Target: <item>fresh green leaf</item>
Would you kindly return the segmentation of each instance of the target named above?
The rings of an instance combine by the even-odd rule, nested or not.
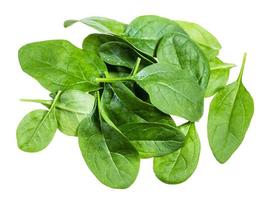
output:
[[[170,153],[180,148],[184,140],[184,136],[182,132],[177,129],[171,126],[164,124],[148,122],[143,123],[128,123],[121,126],[120,127],[121,132],[128,138],[130,142],[136,149],[139,153],[141,157],[146,158],[165,155]]]
[[[122,66],[127,67],[131,69],[135,66],[137,59],[137,58],[141,57],[143,58],[140,64],[141,67],[152,64],[151,62],[144,59],[141,54],[140,54],[130,46],[127,44],[123,42],[115,41],[111,41],[113,42],[108,42],[100,46],[100,50],[99,50],[101,58],[107,63],[113,65],[118,66]]]
[[[234,65],[233,64],[223,63],[220,59],[216,58],[209,62],[210,68],[210,75],[208,85],[205,91],[205,96],[208,97],[214,95],[215,93],[226,85],[229,77],[229,72],[232,67],[234,67]]]
[[[116,130],[103,121],[99,121],[98,113],[98,109],[96,107],[93,114],[82,121],[78,129],[79,144],[81,152],[86,163],[89,168],[97,178],[101,182],[106,185],[113,188],[126,188],[130,186],[135,180],[137,176],[139,168],[139,156],[137,152],[134,148],[128,141],[125,137]]]
[[[63,40],[53,40],[51,41],[47,41],[32,43],[26,45],[22,47],[19,51],[19,60],[22,68],[24,72],[25,72],[40,82],[40,84],[51,92],[55,92],[59,90],[74,89],[85,91],[97,90],[100,88],[99,84],[95,82],[95,78],[101,76],[99,75],[103,72],[100,70],[105,68],[105,65],[99,57],[95,55],[90,56],[90,55],[74,46],[70,42]]]
[[[162,181],[166,183],[173,184],[177,184],[185,181],[192,175],[196,168],[198,163],[200,152],[200,143],[199,138],[196,131],[194,123],[189,122],[180,126],[181,131],[186,134],[184,142],[181,148],[174,152],[164,156],[154,158],[153,169],[157,177]]]
[[[240,145],[244,138],[254,112],[254,103],[252,98],[250,94],[243,85],[242,80],[243,71],[245,63],[246,56],[245,55],[243,62],[240,74],[237,80],[231,84],[227,85],[226,87],[219,91],[213,99],[210,105],[208,120],[208,137],[210,146],[215,157],[220,163],[226,162]]]
[[[119,35],[123,33],[126,27],[126,25],[125,24],[115,20],[103,17],[89,17],[79,20],[67,20],[64,22],[64,26],[65,28],[70,26],[74,24],[75,23],[80,22],[97,30],[103,33],[111,33]]]
[[[24,151],[29,152],[37,152],[42,150],[47,147],[53,138],[57,129],[57,123],[54,110],[50,112],[49,112],[45,110],[34,110],[26,115],[22,120],[18,126],[17,131],[17,143],[19,148]]]
[[[207,57],[212,59],[217,56],[221,48],[221,46],[219,42],[214,35],[213,35],[201,26],[195,23],[182,21],[176,21],[185,31],[190,37],[194,42],[196,42],[201,49],[205,54]]]
[[[138,49],[151,56],[153,56],[157,44],[161,37],[168,33],[175,33],[173,32],[185,33],[183,29],[175,22],[166,18],[161,17],[152,15],[148,15],[144,16],[141,16],[136,18],[127,26],[123,35],[123,37]]]
[[[94,97],[91,95],[81,91],[77,90],[68,90],[64,92],[63,92],[60,97],[58,102],[56,104],[56,116],[58,124],[58,127],[60,131],[67,135],[76,136],[77,134],[77,128],[80,122],[90,114],[93,108],[94,102]]]
[[[165,113],[179,116],[191,121],[197,121],[202,116],[203,110],[203,104],[204,98],[203,91],[198,84],[197,81],[191,74],[188,70],[183,70],[178,67],[161,64],[154,64],[147,67],[140,71],[134,78],[137,83],[149,94],[151,103],[160,110]]]
[[[27,114],[18,125],[16,133],[18,147],[22,150],[28,152],[36,152],[40,151],[49,145],[49,144],[53,138],[55,133],[57,129],[57,123],[55,115],[55,105],[58,100],[61,93],[62,92],[58,92],[55,97],[49,110],[35,110]]]
[[[163,113],[156,108],[152,105],[137,98],[133,92],[121,82],[117,82],[110,85],[109,84],[105,85],[104,91],[102,97],[102,105],[107,112],[110,118],[116,126],[120,126],[127,123],[151,122],[163,123],[175,126],[175,123],[169,115]]]
[[[209,80],[209,64],[207,59],[203,53],[191,39],[186,35],[178,33],[172,33],[174,34],[169,34],[163,37],[158,46],[157,51],[157,56],[159,63],[162,63],[169,67],[175,65],[180,67],[181,69],[189,71],[192,75],[196,77],[201,87],[204,89],[206,88]]]

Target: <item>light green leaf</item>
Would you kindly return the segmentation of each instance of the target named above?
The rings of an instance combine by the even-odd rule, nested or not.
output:
[[[166,183],[173,184],[177,184],[185,181],[192,175],[196,168],[198,163],[200,152],[200,143],[199,138],[196,131],[194,123],[188,123],[184,124],[179,127],[182,132],[186,134],[184,143],[181,148],[174,152],[164,156],[154,158],[153,169],[157,177],[162,181]]]
[[[245,61],[245,56],[239,77],[236,81],[228,85],[217,93],[213,99],[210,105],[208,120],[208,137],[210,146],[214,155],[218,162],[222,163],[226,162],[240,145],[244,138],[254,112],[254,104],[253,100],[251,96],[244,86],[242,82],[242,78]]]
[[[210,76],[209,80],[208,85],[205,91],[205,97],[208,97],[214,95],[215,93],[226,85],[229,77],[229,72],[232,67],[234,67],[234,65],[233,64],[223,63],[220,59],[216,58],[209,62],[210,68]]]
[[[97,30],[103,33],[111,33],[119,35],[123,33],[126,27],[126,26],[124,23],[111,19],[103,17],[89,17],[79,20],[67,20],[64,22],[64,26],[65,28],[70,26],[74,24],[75,23],[80,22]]]
[[[188,22],[182,21],[176,21],[185,31],[190,37],[193,41],[197,43],[198,45],[208,58],[212,58],[211,59],[217,56],[221,48],[221,46],[219,42],[216,38],[215,36],[214,36],[208,31],[201,26],[195,23]]]
[[[57,123],[55,115],[55,110],[53,109],[52,111],[40,110],[35,110],[27,114],[22,120],[19,124],[17,128],[17,143],[19,148],[24,151],[29,152],[37,152],[42,150],[47,147],[52,140],[57,129]]]

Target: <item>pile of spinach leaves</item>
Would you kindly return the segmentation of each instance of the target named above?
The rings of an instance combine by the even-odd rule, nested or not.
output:
[[[91,17],[80,20],[66,20],[63,26],[68,27],[79,21],[101,32],[88,35],[84,40],[81,49],[65,40],[54,40],[31,43],[19,48],[19,61],[23,71],[34,78],[46,89],[50,92],[51,100],[33,99],[23,99],[23,101],[39,103],[45,106],[45,109],[34,110],[26,115],[19,124],[17,131],[17,142],[20,149],[27,152],[37,152],[47,147],[58,129],[66,135],[78,137],[79,145],[83,157],[87,165],[100,182],[112,188],[128,188],[135,180],[139,171],[140,159],[145,158],[154,158],[154,173],[161,181],[171,184],[181,183],[190,177],[196,168],[198,163],[200,152],[200,143],[195,124],[203,115],[204,98],[214,96],[210,106],[208,121],[208,138],[211,149],[216,159],[221,163],[226,162],[240,145],[250,124],[254,108],[253,99],[242,83],[242,79],[246,56],[244,57],[239,76],[235,82],[228,84],[229,72],[233,64],[224,63],[218,56],[221,46],[217,39],[205,29],[197,24],[183,21],[174,21],[160,16],[139,16],[128,24],[101,17]],[[170,115],[178,116],[187,119],[187,123],[177,126]]]

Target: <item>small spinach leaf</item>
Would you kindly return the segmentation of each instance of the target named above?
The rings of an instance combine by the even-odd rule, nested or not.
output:
[[[196,77],[201,87],[204,89],[206,88],[209,80],[209,64],[207,59],[203,53],[191,39],[186,35],[178,33],[172,33],[174,34],[169,34],[163,37],[158,46],[157,52],[157,56],[159,63],[169,64],[169,66],[175,65],[179,66],[182,70],[188,70],[192,75]]]
[[[196,168],[198,163],[200,152],[200,143],[199,138],[196,131],[194,123],[189,122],[178,127],[186,134],[184,143],[180,149],[174,152],[164,156],[155,158],[153,164],[153,169],[157,177],[162,181],[166,183],[173,184],[177,184],[185,181],[192,175]]]
[[[19,60],[22,68],[24,72],[25,72],[40,82],[40,84],[51,92],[55,92],[59,90],[76,89],[85,91],[96,90],[100,88],[99,84],[95,82],[95,78],[99,76],[102,71],[105,67],[105,65],[99,57],[95,55],[90,56],[90,55],[78,48],[73,45],[69,42],[64,40],[53,40],[51,41],[47,41],[32,43],[26,45],[22,47],[19,51]]]
[[[115,20],[103,17],[89,17],[79,20],[66,20],[64,23],[64,27],[68,27],[72,25],[77,22],[80,22],[97,30],[103,33],[113,33],[119,35],[123,33],[126,27],[126,25],[125,24]]]
[[[152,64],[151,62],[144,59],[145,58],[129,45],[123,42],[113,41],[112,42],[108,42],[100,46],[99,52],[101,57],[106,63],[117,66],[122,66],[127,67],[131,69],[135,66],[138,56],[139,57],[143,58],[140,63],[140,67],[143,67]]]
[[[208,118],[208,137],[210,146],[214,155],[218,162],[223,163],[227,161],[243,141],[245,135],[250,123],[254,110],[254,103],[252,98],[249,92],[247,91],[242,82],[242,78],[245,62],[246,56],[245,54],[243,61],[242,67],[237,81],[234,82],[228,85],[217,93],[213,99],[210,105],[209,113]]]
[[[56,104],[56,116],[58,124],[58,127],[60,131],[67,135],[76,136],[77,134],[77,128],[80,122],[89,114],[90,114],[93,108],[94,102],[94,97],[91,95],[81,91],[77,90],[68,90],[64,92],[63,92],[60,97],[58,102]]]
[[[195,23],[188,22],[182,21],[176,21],[185,31],[190,37],[193,41],[197,43],[198,45],[208,58],[212,58],[211,59],[217,56],[221,48],[221,45],[215,36],[214,36],[209,32],[201,26]]]
[[[164,124],[148,122],[143,123],[128,123],[123,125],[119,127],[122,133],[128,138],[130,142],[136,149],[139,153],[142,158],[148,158],[156,156],[160,156],[171,153],[181,147],[184,140],[184,136],[182,132],[177,129],[171,126]]]
[[[196,79],[187,70],[183,70],[174,66],[169,68],[169,65],[161,64],[154,64],[147,67],[140,71],[134,78],[135,80],[149,95],[151,103],[160,110],[165,113],[179,116],[191,121],[196,121],[202,116],[203,110],[204,93],[198,84]]]
[[[16,133],[18,147],[22,150],[28,152],[36,152],[40,151],[48,146],[51,141],[52,140],[57,129],[57,123],[55,115],[55,105],[61,93],[59,92],[58,92],[54,99],[54,100],[51,105],[49,110],[35,110],[27,114],[18,125]]]
[[[106,185],[113,188],[126,188],[130,186],[135,180],[137,176],[139,168],[139,156],[137,152],[134,148],[128,141],[125,137],[116,130],[103,121],[99,121],[98,110],[96,106],[92,115],[83,120],[80,124],[78,130],[79,144],[81,152],[86,163],[89,168],[97,178],[101,182]]]
[[[205,97],[208,97],[213,95],[219,90],[225,86],[227,82],[229,77],[229,73],[230,69],[234,66],[233,64],[223,63],[220,59],[216,58],[209,62],[210,68],[210,75],[208,85],[205,91]]]

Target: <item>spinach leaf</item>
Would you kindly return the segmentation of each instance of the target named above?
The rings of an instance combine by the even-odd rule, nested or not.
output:
[[[229,76],[229,72],[232,67],[235,65],[222,62],[220,59],[216,58],[209,62],[210,68],[210,75],[208,85],[205,91],[205,96],[208,97],[213,95],[219,90],[225,86],[228,80]]]
[[[209,32],[201,26],[195,23],[188,22],[182,21],[176,21],[184,30],[190,37],[193,41],[197,43],[200,48],[205,54],[208,58],[212,59],[217,56],[221,48],[221,45],[215,36],[214,36]]]
[[[242,82],[242,77],[246,58],[245,54],[238,80],[228,85],[217,93],[213,99],[210,105],[208,120],[208,137],[210,146],[215,157],[221,164],[227,161],[243,141],[246,132],[249,126],[254,110],[254,103],[252,98],[249,92],[247,91]]]
[[[163,37],[158,46],[157,52],[157,56],[159,63],[163,63],[167,65],[167,66],[171,66],[175,65],[180,67],[181,69],[189,71],[192,75],[196,77],[201,87],[204,89],[206,88],[209,80],[209,64],[207,59],[203,53],[191,39],[186,35],[178,33],[173,33],[167,35]]]
[[[151,103],[160,110],[165,113],[179,116],[191,121],[196,121],[202,116],[203,110],[204,93],[198,84],[196,79],[192,76],[190,72],[186,70],[183,70],[175,66],[169,67],[169,65],[161,64],[154,64],[147,67],[140,71],[133,79],[149,94]]]
[[[98,110],[96,105],[93,114],[82,121],[79,126],[78,130],[79,144],[81,152],[86,163],[89,168],[97,178],[101,182],[106,185],[113,188],[126,188],[130,186],[135,180],[137,176],[139,168],[139,156],[137,152],[134,148],[122,134],[115,129],[110,126],[102,120],[99,121],[99,116]]]
[[[134,93],[124,84],[120,82],[110,84],[106,84],[103,93],[101,103],[104,108],[107,112],[110,118],[117,127],[127,123],[150,122],[154,122],[167,124],[175,126],[173,119],[168,115],[163,113],[151,104],[147,103],[136,97]]]
[[[123,33],[126,27],[126,25],[125,24],[115,20],[103,17],[89,17],[79,20],[66,20],[64,23],[64,27],[68,27],[72,25],[77,22],[80,22],[97,30],[103,33],[113,33],[119,35]]]
[[[175,22],[166,18],[161,17],[152,15],[148,15],[144,16],[141,16],[136,18],[127,26],[123,35],[124,38],[128,41],[134,46],[145,53],[151,56],[153,56],[157,44],[160,38],[164,36],[165,34],[170,33],[178,32],[181,33],[185,33],[183,29]]]
[[[142,158],[148,158],[156,156],[160,156],[168,154],[180,148],[184,140],[184,136],[182,132],[175,128],[171,126],[164,124],[148,122],[142,123],[128,123],[123,125],[119,127],[122,133],[128,138],[130,142],[136,149],[139,153]]]
[[[99,49],[102,44],[113,41],[122,41],[121,39],[113,35],[103,34],[94,33],[87,36],[83,41],[82,48],[87,51],[90,51],[91,53],[96,52],[98,55],[99,53]]]
[[[80,122],[89,114],[90,114],[93,108],[94,102],[94,97],[91,95],[81,91],[77,90],[68,90],[64,92],[63,92],[60,97],[58,102],[56,104],[56,116],[58,124],[58,127],[60,131],[67,135],[76,136],[77,134],[77,128]]]
[[[131,69],[135,66],[138,57],[144,58],[141,60],[140,65],[142,67],[152,64],[150,61],[143,59],[145,58],[129,45],[123,42],[115,41],[111,41],[113,42],[108,42],[100,46],[100,50],[99,50],[101,58],[107,63],[113,65],[118,66],[122,66],[127,67]]]
[[[28,152],[37,152],[42,150],[47,147],[53,138],[55,133],[57,129],[57,123],[55,115],[55,105],[60,95],[60,92],[58,92],[49,110],[35,110],[27,114],[18,125],[16,133],[18,147],[22,150]]]
[[[69,42],[64,40],[53,40],[51,41],[47,41],[32,43],[26,45],[22,47],[19,51],[19,60],[23,71],[39,81],[40,84],[51,92],[55,92],[59,90],[74,89],[85,91],[97,90],[100,88],[99,84],[95,82],[95,78],[100,76],[105,65],[100,58],[95,55],[90,56],[85,52],[79,49],[73,45]]]
[[[188,122],[188,123],[181,125],[179,128],[186,134],[184,142],[181,148],[174,152],[164,156],[154,158],[153,167],[156,176],[163,182],[171,184],[175,184],[183,182],[189,178],[192,175],[196,168],[198,163],[200,152],[200,143],[199,138],[196,131],[194,123]]]

